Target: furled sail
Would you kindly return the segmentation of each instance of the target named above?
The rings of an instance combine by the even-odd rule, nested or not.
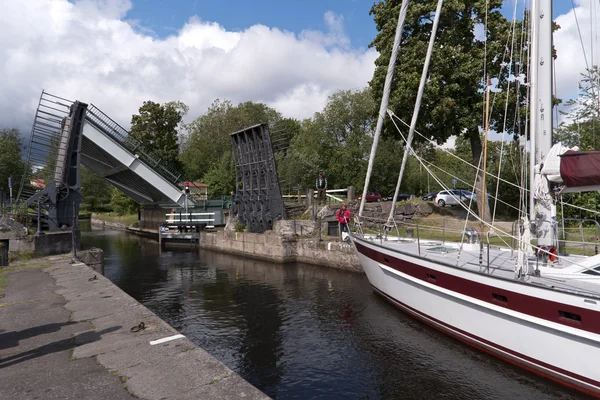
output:
[[[551,149],[544,161],[544,165],[542,169],[542,174],[546,176],[549,181],[557,184],[564,185],[562,192],[591,191],[600,190],[600,151],[578,151],[577,147],[571,149],[557,142]]]

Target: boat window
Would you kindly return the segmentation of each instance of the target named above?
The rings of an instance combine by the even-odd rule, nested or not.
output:
[[[581,322],[581,317],[580,315],[560,310],[558,311],[561,318],[563,318],[571,320],[577,322]]]
[[[436,276],[432,274],[428,273],[426,274],[428,279],[432,281],[436,281]]]
[[[498,301],[502,302],[507,303],[508,301],[506,296],[494,293],[492,293],[493,298]]]
[[[592,269],[590,269],[583,271],[584,274],[595,275],[600,275],[600,266],[597,267]]]

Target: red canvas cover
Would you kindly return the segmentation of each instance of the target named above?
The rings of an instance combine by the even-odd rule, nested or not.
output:
[[[570,150],[561,155],[560,170],[560,174],[566,187],[576,187],[595,186],[600,185],[600,151],[585,151],[583,152]]]

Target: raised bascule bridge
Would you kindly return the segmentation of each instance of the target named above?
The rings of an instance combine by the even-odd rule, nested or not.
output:
[[[25,171],[17,197],[17,203],[30,209],[40,209],[40,220],[51,232],[74,228],[81,201],[80,165],[84,165],[145,208],[166,207],[192,210],[201,206],[205,211],[210,201],[193,195],[188,196],[180,185],[183,177],[179,170],[168,165],[133,137],[122,127],[94,105],[67,99],[42,91],[35,117],[28,147]],[[263,231],[271,228],[274,219],[285,218],[285,211],[279,187],[269,133],[267,125],[260,125],[231,135],[237,170],[237,204],[242,221],[247,223],[254,231]],[[216,221],[219,225],[225,221]]]

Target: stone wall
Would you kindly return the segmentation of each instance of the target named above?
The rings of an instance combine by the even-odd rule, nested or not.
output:
[[[271,232],[263,233],[235,232],[227,231],[208,232],[202,232],[200,235],[200,248],[205,248],[237,254],[280,262],[291,262],[295,261],[296,255],[294,251],[295,246],[288,244],[293,238],[275,234]]]
[[[315,238],[302,238],[295,236],[288,236],[280,235],[270,231],[265,233],[259,233],[219,231],[209,233],[203,232],[200,236],[199,247],[219,251],[284,263],[297,261],[311,264],[327,266],[357,272],[362,272],[362,268],[352,245],[335,241],[319,241]]]
[[[45,234],[38,237],[31,235],[9,239],[9,251],[23,251],[34,252],[40,255],[51,255],[68,253],[72,251],[72,246],[71,231],[66,232],[45,232]]]
[[[103,250],[98,248],[92,248],[85,250],[79,251],[77,254],[77,258],[96,272],[104,276],[104,263]]]
[[[150,208],[146,209],[140,209],[140,220],[137,226],[142,229],[147,229],[158,230],[159,226],[165,223],[166,219],[166,213],[172,213],[173,209],[169,208]]]

